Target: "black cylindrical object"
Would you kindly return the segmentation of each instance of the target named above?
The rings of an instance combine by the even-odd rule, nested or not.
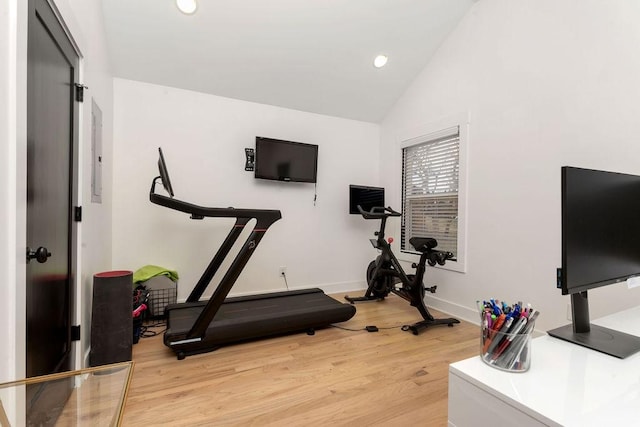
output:
[[[133,273],[129,271],[111,271],[94,274],[91,331],[91,347],[89,361],[90,367],[132,360],[132,343],[133,339],[132,320],[132,303]]]

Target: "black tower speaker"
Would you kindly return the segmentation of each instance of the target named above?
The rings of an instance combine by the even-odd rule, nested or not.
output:
[[[91,367],[132,360],[133,325],[132,327],[132,309],[133,273],[129,271],[111,271],[94,274],[91,331],[91,347],[89,361]]]

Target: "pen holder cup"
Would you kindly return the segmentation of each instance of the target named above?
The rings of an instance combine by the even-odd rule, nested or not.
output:
[[[483,326],[481,329],[480,354],[481,359],[487,364],[497,369],[509,372],[525,372],[530,368],[531,358],[531,334],[533,327],[527,328],[527,332],[514,334],[497,331]]]

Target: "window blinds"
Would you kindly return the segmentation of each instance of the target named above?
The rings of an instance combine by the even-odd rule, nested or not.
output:
[[[434,237],[438,242],[437,249],[457,254],[458,220],[459,142],[459,127],[456,126],[424,137],[418,142],[403,148],[403,213],[401,237],[402,251],[416,253],[409,243],[410,237]]]

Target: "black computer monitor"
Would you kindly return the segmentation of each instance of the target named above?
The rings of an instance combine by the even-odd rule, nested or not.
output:
[[[549,335],[617,357],[624,358],[640,350],[640,337],[627,334],[590,324],[587,293],[590,289],[620,282],[635,276],[640,276],[640,176],[571,167],[562,167],[562,267],[558,271],[557,285],[564,295],[571,295],[572,315],[572,324],[548,331]]]

